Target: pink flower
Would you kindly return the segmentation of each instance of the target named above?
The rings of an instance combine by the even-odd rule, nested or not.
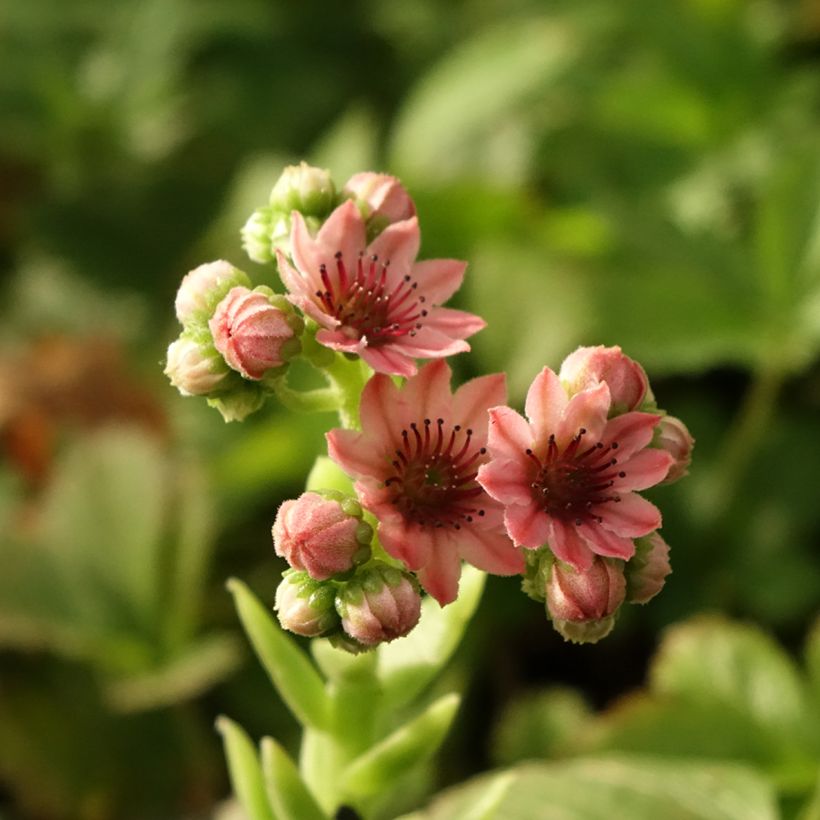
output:
[[[298,499],[285,501],[279,508],[272,530],[276,554],[286,559],[292,568],[306,571],[313,579],[324,580],[352,569],[356,558],[366,551],[369,544],[368,535],[372,537],[371,527],[361,521],[361,509],[352,498],[347,502],[326,498],[315,492],[305,492]],[[359,517],[351,514],[351,506],[358,508]]]
[[[370,245],[366,245],[365,223],[355,203],[349,199],[335,209],[313,239],[301,214],[294,212],[291,240],[295,268],[278,252],[280,274],[294,304],[321,326],[316,338],[322,344],[335,350],[359,354],[375,371],[412,377],[417,371],[414,358],[441,358],[470,349],[464,340],[485,326],[483,319],[466,312],[440,307],[460,286],[467,263],[455,260],[440,259],[415,262],[420,240],[417,218],[413,217],[389,225]]]
[[[506,529],[516,544],[535,549],[547,543],[556,557],[582,572],[589,569],[598,555],[627,559],[636,551],[632,540],[660,527],[661,517],[656,507],[635,493],[663,481],[673,460],[667,451],[648,448],[660,415],[632,411],[608,420],[611,393],[605,381],[569,397],[555,373],[545,367],[530,386],[525,403],[529,422],[509,407],[491,408],[488,447],[493,459],[479,470],[478,481],[491,496],[504,504]]]
[[[674,462],[664,482],[666,484],[672,484],[687,475],[691,460],[693,447],[695,442],[688,429],[684,423],[676,417],[667,415],[662,418],[659,427],[658,446],[672,455]]]
[[[581,347],[564,359],[559,372],[559,379],[571,395],[596,385],[601,382],[606,382],[609,388],[611,401],[610,414],[615,415],[639,408],[647,395],[649,388],[647,376],[641,365],[622,353],[620,347],[594,346],[596,347]]]
[[[613,615],[624,601],[626,587],[623,569],[614,560],[601,558],[596,556],[590,569],[580,572],[559,561],[553,564],[546,587],[546,601],[548,612],[553,619],[564,621],[596,621]]]
[[[389,175],[371,172],[361,172],[351,177],[344,186],[342,193],[352,196],[359,206],[363,207],[365,220],[376,219],[386,225],[413,217],[416,213],[415,205],[408,193],[397,178]]]
[[[217,306],[209,324],[215,347],[222,355],[229,366],[249,379],[260,380],[268,370],[282,366],[288,358],[287,354],[299,351],[291,315],[273,305],[263,293],[239,286],[231,289]]]
[[[357,478],[356,490],[362,503],[379,519],[378,536],[385,549],[417,573],[422,586],[443,605],[456,599],[461,558],[488,572],[504,576],[523,572],[525,561],[504,532],[502,506],[489,497],[476,481],[477,469],[486,459],[487,407],[504,400],[506,393],[504,374],[489,375],[469,381],[452,394],[450,388],[451,370],[444,361],[428,363],[400,389],[387,376],[376,374],[364,388],[361,403],[362,432],[335,429],[328,434],[329,454],[343,469]]]

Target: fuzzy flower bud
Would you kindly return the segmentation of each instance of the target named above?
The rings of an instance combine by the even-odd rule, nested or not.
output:
[[[264,403],[267,395],[260,384],[256,382],[245,381],[231,371],[229,371],[235,378],[230,383],[228,389],[218,395],[208,398],[207,403],[219,411],[225,422],[242,421],[260,408]]]
[[[302,322],[292,311],[282,296],[278,301],[271,292],[261,288],[252,291],[245,287],[233,287],[217,306],[209,323],[215,346],[230,367],[248,379],[259,380],[271,369],[280,367],[301,349],[296,334],[301,331]]]
[[[644,604],[653,598],[664,586],[666,577],[671,573],[669,557],[669,548],[664,540],[656,531],[646,536],[635,540],[636,552],[627,564],[625,569],[627,598],[628,603]]]
[[[656,445],[670,453],[675,460],[662,484],[672,484],[688,474],[688,468],[691,462],[694,440],[686,426],[681,420],[673,416],[664,416],[658,424]]]
[[[184,333],[168,347],[165,373],[183,396],[202,395],[208,394],[222,387],[224,379],[230,372],[225,363],[211,345],[203,345]]]
[[[567,564],[556,560],[551,570],[546,590],[546,603],[548,612],[556,629],[568,640],[576,642],[593,642],[607,635],[614,624],[614,615],[624,601],[626,585],[621,563],[615,560],[596,556],[592,568],[583,572],[577,571]]]
[[[275,551],[293,567],[306,572],[314,579],[322,580],[347,572],[369,558],[372,529],[362,518],[362,508],[355,500],[338,493],[305,492],[298,499],[285,501],[279,508],[272,530]]]
[[[415,206],[407,191],[397,178],[389,175],[370,172],[362,172],[355,175],[348,180],[343,189],[342,194],[351,198],[355,201],[363,217],[366,221],[375,223],[379,231],[390,224],[410,218],[416,214]]]
[[[205,322],[210,317],[215,306],[232,287],[239,286],[250,286],[250,281],[245,273],[223,260],[219,260],[198,266],[183,278],[176,296],[175,305],[176,315],[180,323],[186,326],[196,321]]]
[[[364,571],[358,575],[343,588],[336,597],[336,609],[342,619],[342,627],[345,633],[361,645],[369,647],[407,635],[419,622],[421,597],[412,576],[396,568],[385,566],[377,566]]]
[[[570,394],[574,395],[601,382],[606,382],[610,391],[611,400],[610,417],[638,409],[642,404],[649,389],[649,383],[645,372],[639,364],[622,353],[621,348],[617,346],[611,347],[597,346],[595,347],[581,347],[567,357],[562,364],[559,374],[559,379]]]
[[[302,162],[297,166],[286,167],[272,189],[270,197],[270,204],[274,209],[288,213],[294,210],[301,212],[305,216],[325,217],[332,209],[336,201],[336,190],[328,170],[317,168]]]
[[[306,573],[287,571],[276,591],[275,606],[282,627],[297,634],[308,637],[317,637],[338,625],[338,617],[334,608],[335,591],[332,585],[323,585],[310,578]]]

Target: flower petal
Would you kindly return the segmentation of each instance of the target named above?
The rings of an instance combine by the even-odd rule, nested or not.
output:
[[[434,259],[418,262],[414,265],[410,275],[419,283],[419,287],[431,305],[440,305],[447,301],[461,286],[467,265],[464,261],[452,259]]]
[[[366,346],[359,353],[362,359],[378,373],[408,377],[414,376],[417,372],[417,367],[412,357],[404,353],[395,346],[390,346],[371,347]]]
[[[507,459],[495,459],[486,464],[481,466],[478,472],[477,481],[491,497],[506,505],[527,505],[532,503],[532,491],[530,487],[531,477],[527,465],[519,461]]]
[[[461,561],[458,552],[450,545],[446,543],[446,534],[437,530],[428,561],[417,573],[418,578],[423,588],[443,606],[455,600],[458,593],[458,588],[461,571]]]
[[[457,389],[453,398],[453,420],[464,427],[473,429],[475,433],[475,441],[486,438],[486,433],[489,423],[488,408],[503,404],[506,400],[507,394],[505,373],[487,375],[470,380]]]
[[[564,410],[568,402],[567,395],[556,374],[549,367],[544,367],[531,384],[527,394],[525,405],[525,412],[531,423],[534,433],[534,438],[539,446],[545,445],[550,434],[556,433]]]
[[[505,531],[491,531],[477,527],[463,527],[458,533],[459,550],[462,557],[470,564],[491,574],[508,576],[524,573],[525,563],[521,550],[515,547]]]
[[[323,257],[319,262],[326,261],[330,270],[335,269],[335,265],[331,263],[335,254],[341,251],[343,259],[350,265],[358,258],[359,253],[365,249],[366,241],[366,227],[358,207],[350,200],[346,200],[333,211],[318,231],[315,242]],[[299,267],[301,266],[296,255],[296,244],[294,240],[294,259]],[[318,264],[314,273],[318,276]]]
[[[432,329],[439,332],[448,337],[456,339],[466,339],[486,327],[486,321],[477,315],[464,311],[448,308],[434,307],[429,310],[429,314],[424,321],[423,327]]]
[[[609,388],[607,383],[603,382],[584,390],[574,395],[567,404],[558,427],[554,430],[559,448],[562,449],[568,445],[571,439],[577,435],[581,429],[587,430],[584,442],[596,442],[600,440],[601,436],[607,425],[607,417],[611,402]]]
[[[442,358],[471,350],[469,344],[456,337],[452,337],[428,326],[424,326],[417,331],[415,336],[406,335],[398,338],[389,346],[393,349],[400,351],[407,356],[422,358]]]
[[[627,474],[623,478],[619,476],[615,479],[614,490],[642,490],[654,486],[662,481],[675,461],[674,457],[666,451],[652,448],[646,448],[634,454],[627,460],[621,462],[621,471]]]
[[[511,459],[524,463],[529,461],[525,451],[533,446],[533,434],[530,426],[524,418],[513,409],[505,406],[491,408],[488,412],[489,421],[488,436],[488,447],[493,457]]]
[[[360,417],[363,433],[374,448],[390,453],[401,443],[401,428],[408,423],[407,418],[406,403],[399,390],[388,376],[376,373],[365,385],[360,402]]]
[[[623,462],[631,455],[647,446],[651,441],[654,433],[654,429],[660,421],[661,415],[634,411],[623,414],[612,419],[608,422],[601,439],[605,446],[617,441],[619,450],[618,459]]]
[[[390,555],[402,561],[413,571],[417,571],[429,564],[438,550],[434,537],[435,531],[427,530],[415,524],[410,524],[402,517],[397,515],[380,520],[378,530],[378,536],[382,545]]]
[[[447,362],[442,359],[430,362],[421,368],[415,378],[407,381],[402,391],[403,396],[408,406],[412,408],[417,422],[421,423],[424,418],[432,419],[434,424],[436,419],[443,418],[449,422],[451,416],[452,398],[450,390],[450,384],[452,372]]]
[[[516,545],[532,548],[539,548],[547,542],[550,532],[550,519],[534,502],[526,505],[510,505],[505,510],[505,525],[508,533]]]
[[[591,510],[592,514],[602,517],[601,526],[621,537],[634,538],[646,535],[661,526],[661,514],[655,505],[638,495],[630,492],[620,496],[620,502],[596,505]]]
[[[631,539],[619,536],[600,525],[596,524],[583,523],[575,528],[593,552],[597,554],[627,560],[635,554],[635,545]]]
[[[322,329],[316,333],[316,340],[322,345],[338,351],[359,354],[366,346],[365,341],[360,339],[354,339],[342,332],[336,330]]]
[[[413,216],[409,219],[404,220],[388,225],[368,247],[366,252],[368,256],[376,255],[381,263],[389,262],[388,275],[395,283],[410,270],[418,253],[420,241],[420,235],[417,217]]]
[[[376,478],[382,478],[388,465],[384,452],[373,446],[373,441],[369,435],[349,430],[333,429],[326,434],[329,457],[346,472],[358,478],[369,476]]]
[[[556,557],[560,560],[573,566],[577,571],[582,572],[590,569],[594,561],[594,556],[586,541],[581,538],[573,524],[563,522],[557,519],[552,519],[549,538],[549,546]]]

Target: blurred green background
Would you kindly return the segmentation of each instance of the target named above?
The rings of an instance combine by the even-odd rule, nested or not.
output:
[[[171,301],[182,274],[201,262],[224,257],[267,284],[275,275],[243,258],[237,231],[287,163],[304,159],[331,169],[338,184],[359,169],[398,174],[418,203],[425,257],[456,256],[471,262],[457,305],[483,315],[490,325],[455,363],[459,378],[500,369],[508,371],[514,404],[543,364],[554,367],[579,344],[618,344],[647,367],[659,404],[685,420],[698,441],[691,477],[650,495],[663,509],[674,572],[658,600],[625,613],[612,637],[592,648],[565,645],[513,581],[493,580],[451,677],[468,685],[467,701],[443,755],[440,786],[525,758],[569,759],[603,749],[744,765],[738,788],[752,801],[761,794],[786,817],[819,818],[820,630],[811,628],[820,606],[820,10],[815,0],[573,0],[482,0],[324,3],[317,0],[11,0],[0,28],[0,620],[0,816],[5,820],[205,818],[229,814],[227,779],[212,721],[221,711],[293,745],[297,728],[250,657],[222,582],[240,575],[270,603],[279,571],[267,534],[278,503],[298,492],[332,418],[295,418],[272,406],[243,425],[227,425],[202,402],[179,397],[161,374],[165,348],[176,332]]]

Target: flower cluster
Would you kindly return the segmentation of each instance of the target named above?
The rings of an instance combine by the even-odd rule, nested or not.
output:
[[[658,409],[644,369],[616,347],[582,347],[566,358],[557,374],[545,366],[529,387],[523,415],[508,406],[504,374],[481,375],[453,390],[447,357],[470,349],[466,340],[485,326],[481,317],[443,306],[462,283],[467,263],[451,259],[417,260],[421,238],[415,204],[398,180],[385,174],[358,173],[337,189],[328,172],[303,164],[286,169],[274,187],[267,205],[255,211],[242,230],[243,245],[254,262],[275,263],[285,294],[276,294],[267,284],[254,287],[246,274],[224,261],[203,265],[184,277],[175,308],[184,331],[169,349],[166,373],[182,394],[205,396],[228,420],[244,418],[272,394],[297,409],[338,409],[342,426],[327,433],[328,455],[348,480],[349,493],[314,489],[281,504],[273,528],[274,551],[290,565],[275,596],[280,624],[301,636],[326,636],[343,649],[359,651],[407,634],[420,619],[420,589],[444,606],[457,598],[463,560],[491,574],[522,577],[524,591],[545,605],[548,618],[567,640],[596,641],[610,631],[622,604],[647,602],[660,590],[670,569],[659,509],[638,493],[687,474],[693,441],[683,422]],[[325,375],[329,387],[300,393],[287,383],[289,365],[297,356]]]

